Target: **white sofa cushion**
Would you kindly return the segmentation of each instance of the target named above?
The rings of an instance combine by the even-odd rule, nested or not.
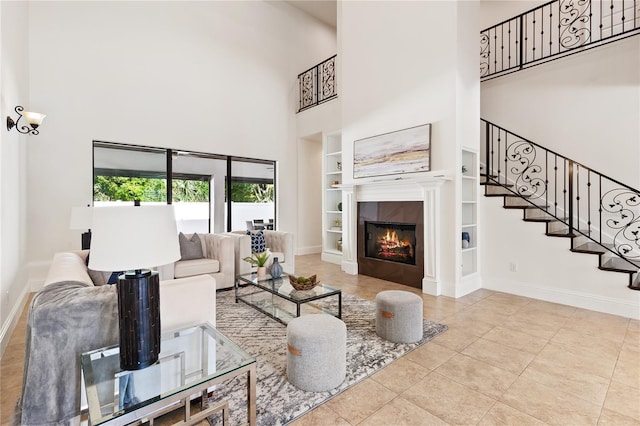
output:
[[[161,327],[163,331],[168,331],[208,322],[215,327],[216,323],[216,286],[215,279],[208,275],[204,275],[164,281],[160,282],[160,303]]]
[[[175,262],[174,278],[179,278],[205,274],[216,273],[220,271],[220,263],[217,259],[201,258],[203,259],[198,259],[179,261]]]

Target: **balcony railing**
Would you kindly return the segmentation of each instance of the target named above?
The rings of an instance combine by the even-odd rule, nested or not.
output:
[[[640,0],[554,0],[484,30],[480,34],[480,69],[482,81],[488,79],[516,71],[619,39],[640,34]]]
[[[298,75],[299,85],[299,112],[337,97],[335,61],[337,54],[302,73]]]

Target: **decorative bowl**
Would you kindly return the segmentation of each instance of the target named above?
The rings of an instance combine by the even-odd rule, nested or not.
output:
[[[299,278],[305,278],[303,277],[296,277],[292,275],[289,275],[289,280],[292,287],[296,290],[311,290],[320,282],[316,280],[316,275],[312,275],[306,279],[309,280],[302,283],[297,282]]]

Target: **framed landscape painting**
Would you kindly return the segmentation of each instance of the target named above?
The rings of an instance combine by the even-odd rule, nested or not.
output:
[[[354,141],[354,158],[353,175],[354,179],[368,177],[423,172],[430,171],[430,142],[431,124],[423,125]]]

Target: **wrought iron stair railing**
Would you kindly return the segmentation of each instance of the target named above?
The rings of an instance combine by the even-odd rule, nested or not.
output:
[[[601,255],[600,269],[613,270],[629,274],[629,287],[635,289],[632,283],[633,277],[640,269],[640,191],[507,130],[482,118],[481,123],[484,127],[481,155],[484,162],[483,174],[487,188],[492,185],[499,188],[493,191],[485,190],[486,195],[505,196],[505,208],[525,208],[525,220],[547,222],[547,235],[572,237],[572,251],[597,254]],[[573,242],[581,240],[579,246]]]
[[[620,39],[640,34],[640,0],[554,0],[481,31],[480,36],[480,73],[483,81],[546,62]]]
[[[336,70],[335,68],[336,54],[317,65],[298,75],[299,85],[299,107],[298,112],[302,111],[337,97],[336,82]]]

